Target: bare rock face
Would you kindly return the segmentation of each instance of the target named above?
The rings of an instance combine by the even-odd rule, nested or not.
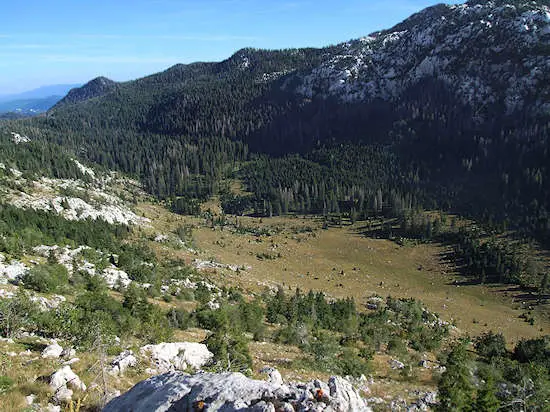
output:
[[[296,383],[285,385],[280,385],[269,382],[250,379],[239,373],[200,373],[192,376],[181,372],[172,372],[153,377],[139,383],[126,393],[108,403],[103,412],[131,411],[135,412],[172,411],[191,411],[196,410],[207,411],[262,411],[269,412],[279,410],[286,411],[307,410],[341,412],[355,411],[364,412],[372,411],[348,381],[340,377],[332,377],[328,385],[315,381],[306,384]]]

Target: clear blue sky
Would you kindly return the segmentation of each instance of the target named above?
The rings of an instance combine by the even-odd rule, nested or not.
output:
[[[84,82],[101,74],[115,80],[128,80],[163,70],[176,63],[223,60],[242,47],[279,48],[329,45],[366,35],[377,30],[390,27],[415,12],[437,2],[432,0],[347,0],[341,2],[332,0],[22,0],[2,2],[0,19],[0,95],[19,92],[50,84]]]

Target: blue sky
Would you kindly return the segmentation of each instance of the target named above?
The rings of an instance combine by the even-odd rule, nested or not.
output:
[[[348,0],[343,2],[323,0],[27,0],[3,2],[0,18],[0,95],[19,92],[50,84],[84,82],[96,76],[103,75],[119,81],[132,79],[163,70],[176,63],[223,60],[242,47],[277,48],[313,46],[319,47],[361,37],[379,29],[388,28],[415,12],[437,2],[428,0]]]

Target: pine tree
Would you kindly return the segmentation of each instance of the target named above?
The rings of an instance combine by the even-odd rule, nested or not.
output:
[[[475,392],[471,380],[469,364],[469,358],[465,343],[461,342],[455,346],[449,354],[446,365],[446,370],[442,376],[438,386],[440,400],[439,411],[449,411],[454,410],[463,411],[467,411],[471,410],[473,396]]]
[[[500,403],[496,395],[495,390],[494,379],[490,375],[486,380],[485,384],[482,390],[478,392],[477,398],[475,403],[474,410],[477,412],[495,412],[499,409]]]

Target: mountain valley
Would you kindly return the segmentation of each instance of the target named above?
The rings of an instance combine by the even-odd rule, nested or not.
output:
[[[332,410],[411,410],[542,411],[550,408],[550,181],[548,132],[550,125],[550,5],[546,1],[476,0],[459,5],[439,5],[427,8],[390,29],[326,48],[273,50],[241,49],[224,62],[182,64],[134,81],[116,82],[102,76],[74,89],[41,116],[0,120],[0,400],[3,410],[55,411],[138,410]]]

